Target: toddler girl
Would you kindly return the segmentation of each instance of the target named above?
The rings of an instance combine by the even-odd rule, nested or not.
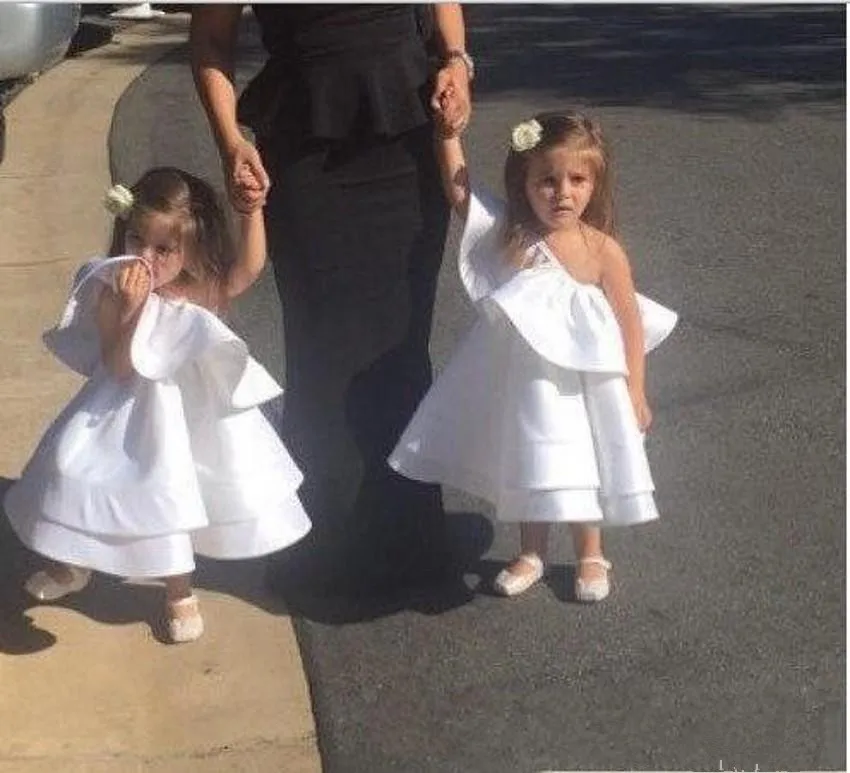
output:
[[[542,113],[514,128],[504,171],[506,203],[471,188],[459,137],[441,135],[436,138],[447,196],[465,222],[458,259],[463,284],[480,311],[477,322],[420,405],[390,457],[390,466],[409,477],[451,485],[494,503],[498,520],[520,523],[520,555],[496,577],[495,590],[506,597],[522,593],[543,577],[550,523],[570,523],[578,565],[574,592],[579,601],[599,601],[608,596],[610,563],[603,556],[600,526],[642,523],[658,518],[643,440],[652,418],[645,394],[645,353],[666,337],[675,325],[676,314],[635,293],[628,257],[614,237],[610,162],[601,130],[596,123],[578,112]]]
[[[45,343],[58,359],[88,379],[46,432],[20,478],[8,491],[3,505],[15,531],[28,547],[53,561],[48,568],[31,575],[24,587],[37,599],[50,602],[85,587],[93,570],[124,577],[164,577],[168,631],[173,642],[192,641],[202,634],[203,622],[191,584],[195,552],[219,559],[234,559],[264,555],[292,544],[308,532],[311,526],[296,493],[303,478],[258,406],[282,393],[273,378],[249,355],[246,345],[216,315],[256,280],[265,263],[265,235],[261,207],[248,214],[238,213],[239,241],[234,245],[215,192],[204,181],[175,168],[157,168],[145,173],[131,190],[115,185],[106,197],[115,218],[112,257],[89,262],[77,273],[67,305],[58,325],[45,334]]]

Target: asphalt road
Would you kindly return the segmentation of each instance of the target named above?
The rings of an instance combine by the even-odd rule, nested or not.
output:
[[[326,773],[519,773],[573,769],[782,770],[845,769],[845,760],[845,108],[845,12],[843,6],[602,6],[477,5],[469,7],[470,47],[479,59],[475,118],[466,138],[474,177],[496,187],[509,127],[535,110],[576,102],[590,106],[606,127],[615,147],[620,227],[642,292],[681,312],[679,329],[649,360],[649,391],[656,419],[648,446],[663,520],[645,528],[611,533],[606,546],[615,566],[615,593],[602,606],[582,607],[566,601],[571,553],[565,533],[556,540],[553,580],[519,599],[501,601],[483,589],[516,545],[516,530],[492,524],[482,503],[447,491],[459,548],[468,563],[464,586],[443,593],[359,606],[329,604],[299,611],[298,631],[309,674]],[[148,70],[125,94],[115,115],[110,148],[116,179],[131,181],[150,164],[173,163],[220,180],[212,143],[193,92],[184,50]],[[282,374],[280,311],[268,275],[237,309],[233,323],[272,372]],[[432,343],[438,368],[471,321],[448,245]],[[261,61],[256,41],[246,40],[242,82]]]

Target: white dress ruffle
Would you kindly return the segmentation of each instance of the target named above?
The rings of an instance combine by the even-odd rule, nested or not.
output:
[[[92,261],[79,272],[60,322],[43,336],[47,347],[65,364],[88,379],[45,433],[19,479],[7,492],[3,505],[13,527],[26,546],[53,559],[124,577],[160,577],[192,571],[195,553],[221,559],[251,558],[280,550],[303,538],[311,526],[296,493],[304,477],[258,406],[282,393],[278,384],[249,354],[245,343],[214,314],[196,305],[151,294],[145,302],[131,343],[131,359],[135,373],[119,382],[102,366],[95,314],[99,289],[129,257]]]
[[[475,190],[460,245],[459,270],[464,287],[479,310],[478,319],[423,400],[388,460],[393,469],[413,479],[449,485],[494,503],[499,521],[590,522],[600,525],[630,525],[658,518],[653,495],[654,487],[644,446],[627,390],[624,347],[618,322],[601,288],[576,282],[541,241],[529,248],[525,269],[513,268],[505,259],[500,241],[502,203]],[[676,313],[638,294],[647,352],[662,342],[674,328]]]

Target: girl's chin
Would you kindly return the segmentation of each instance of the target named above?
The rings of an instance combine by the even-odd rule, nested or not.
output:
[[[549,217],[547,225],[550,229],[555,230],[561,229],[574,226],[578,224],[579,220],[572,211],[568,213],[554,214]]]

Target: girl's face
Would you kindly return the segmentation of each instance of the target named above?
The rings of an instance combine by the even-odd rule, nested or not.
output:
[[[565,145],[558,145],[534,154],[530,159],[525,182],[525,193],[529,204],[539,223],[548,231],[557,231],[577,226],[594,192],[595,172],[587,153],[580,153]]]
[[[128,223],[125,234],[124,253],[144,258],[151,267],[153,279],[152,291],[173,282],[184,268],[185,258],[179,225],[174,217],[162,213],[154,212],[133,219]]]

